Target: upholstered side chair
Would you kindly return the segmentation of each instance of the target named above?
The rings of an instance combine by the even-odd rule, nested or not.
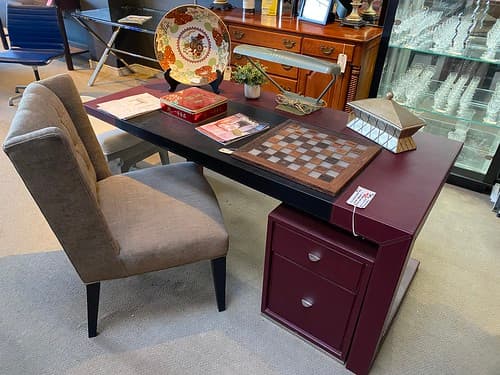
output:
[[[61,244],[70,261],[87,289],[88,337],[97,336],[97,325],[100,281],[121,278],[205,260],[211,261],[218,311],[225,310],[226,255],[228,248],[228,237],[216,197],[198,167],[190,161],[143,169],[120,175],[112,176],[71,77],[63,74],[30,84],[25,91],[11,125],[3,147]]]

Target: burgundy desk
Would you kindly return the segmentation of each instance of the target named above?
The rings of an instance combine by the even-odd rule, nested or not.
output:
[[[133,88],[86,103],[86,108],[89,113],[103,120],[197,162],[207,167],[278,199],[302,211],[315,216],[334,229],[351,233],[352,207],[345,203],[358,185],[377,192],[376,197],[366,209],[357,209],[355,218],[357,237],[375,249],[373,264],[348,350],[345,354],[345,366],[356,374],[368,373],[380,343],[418,266],[418,262],[410,258],[411,248],[445,181],[450,169],[462,147],[460,143],[448,140],[425,133],[418,133],[415,137],[417,150],[397,155],[384,150],[336,197],[320,194],[287,180],[247,165],[217,151],[220,146],[194,130],[194,126],[160,113],[153,114],[123,122],[96,109],[98,103],[142,92],[149,92],[159,97],[167,92],[167,85],[161,80],[146,85]],[[346,127],[347,117],[345,113],[328,109],[324,109],[305,117],[296,117],[280,111],[281,116],[294,117],[308,123],[350,133]],[[236,102],[249,104],[258,109],[255,113],[264,113],[274,108],[274,94],[266,93],[258,100],[245,100],[241,86],[224,81],[221,86],[221,94]]]

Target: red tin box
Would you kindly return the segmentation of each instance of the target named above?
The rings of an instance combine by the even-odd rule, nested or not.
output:
[[[198,123],[202,121],[226,112],[227,108],[227,98],[196,87],[191,87],[180,91],[168,94],[160,98],[161,107],[163,111],[191,123]]]

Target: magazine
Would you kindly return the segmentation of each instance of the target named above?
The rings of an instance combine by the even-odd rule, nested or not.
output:
[[[196,127],[196,130],[222,144],[226,145],[246,137],[263,131],[269,128],[269,124],[258,122],[241,113],[237,113],[232,115],[207,124]]]

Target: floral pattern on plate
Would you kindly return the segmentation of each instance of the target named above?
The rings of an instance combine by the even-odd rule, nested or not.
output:
[[[170,10],[162,19],[157,27],[154,40],[156,57],[162,69],[166,71],[170,69],[169,76],[181,83],[194,86],[205,85],[217,79],[217,71],[223,72],[229,62],[230,40],[229,33],[226,26],[215,13],[204,7],[196,5],[183,5]]]

